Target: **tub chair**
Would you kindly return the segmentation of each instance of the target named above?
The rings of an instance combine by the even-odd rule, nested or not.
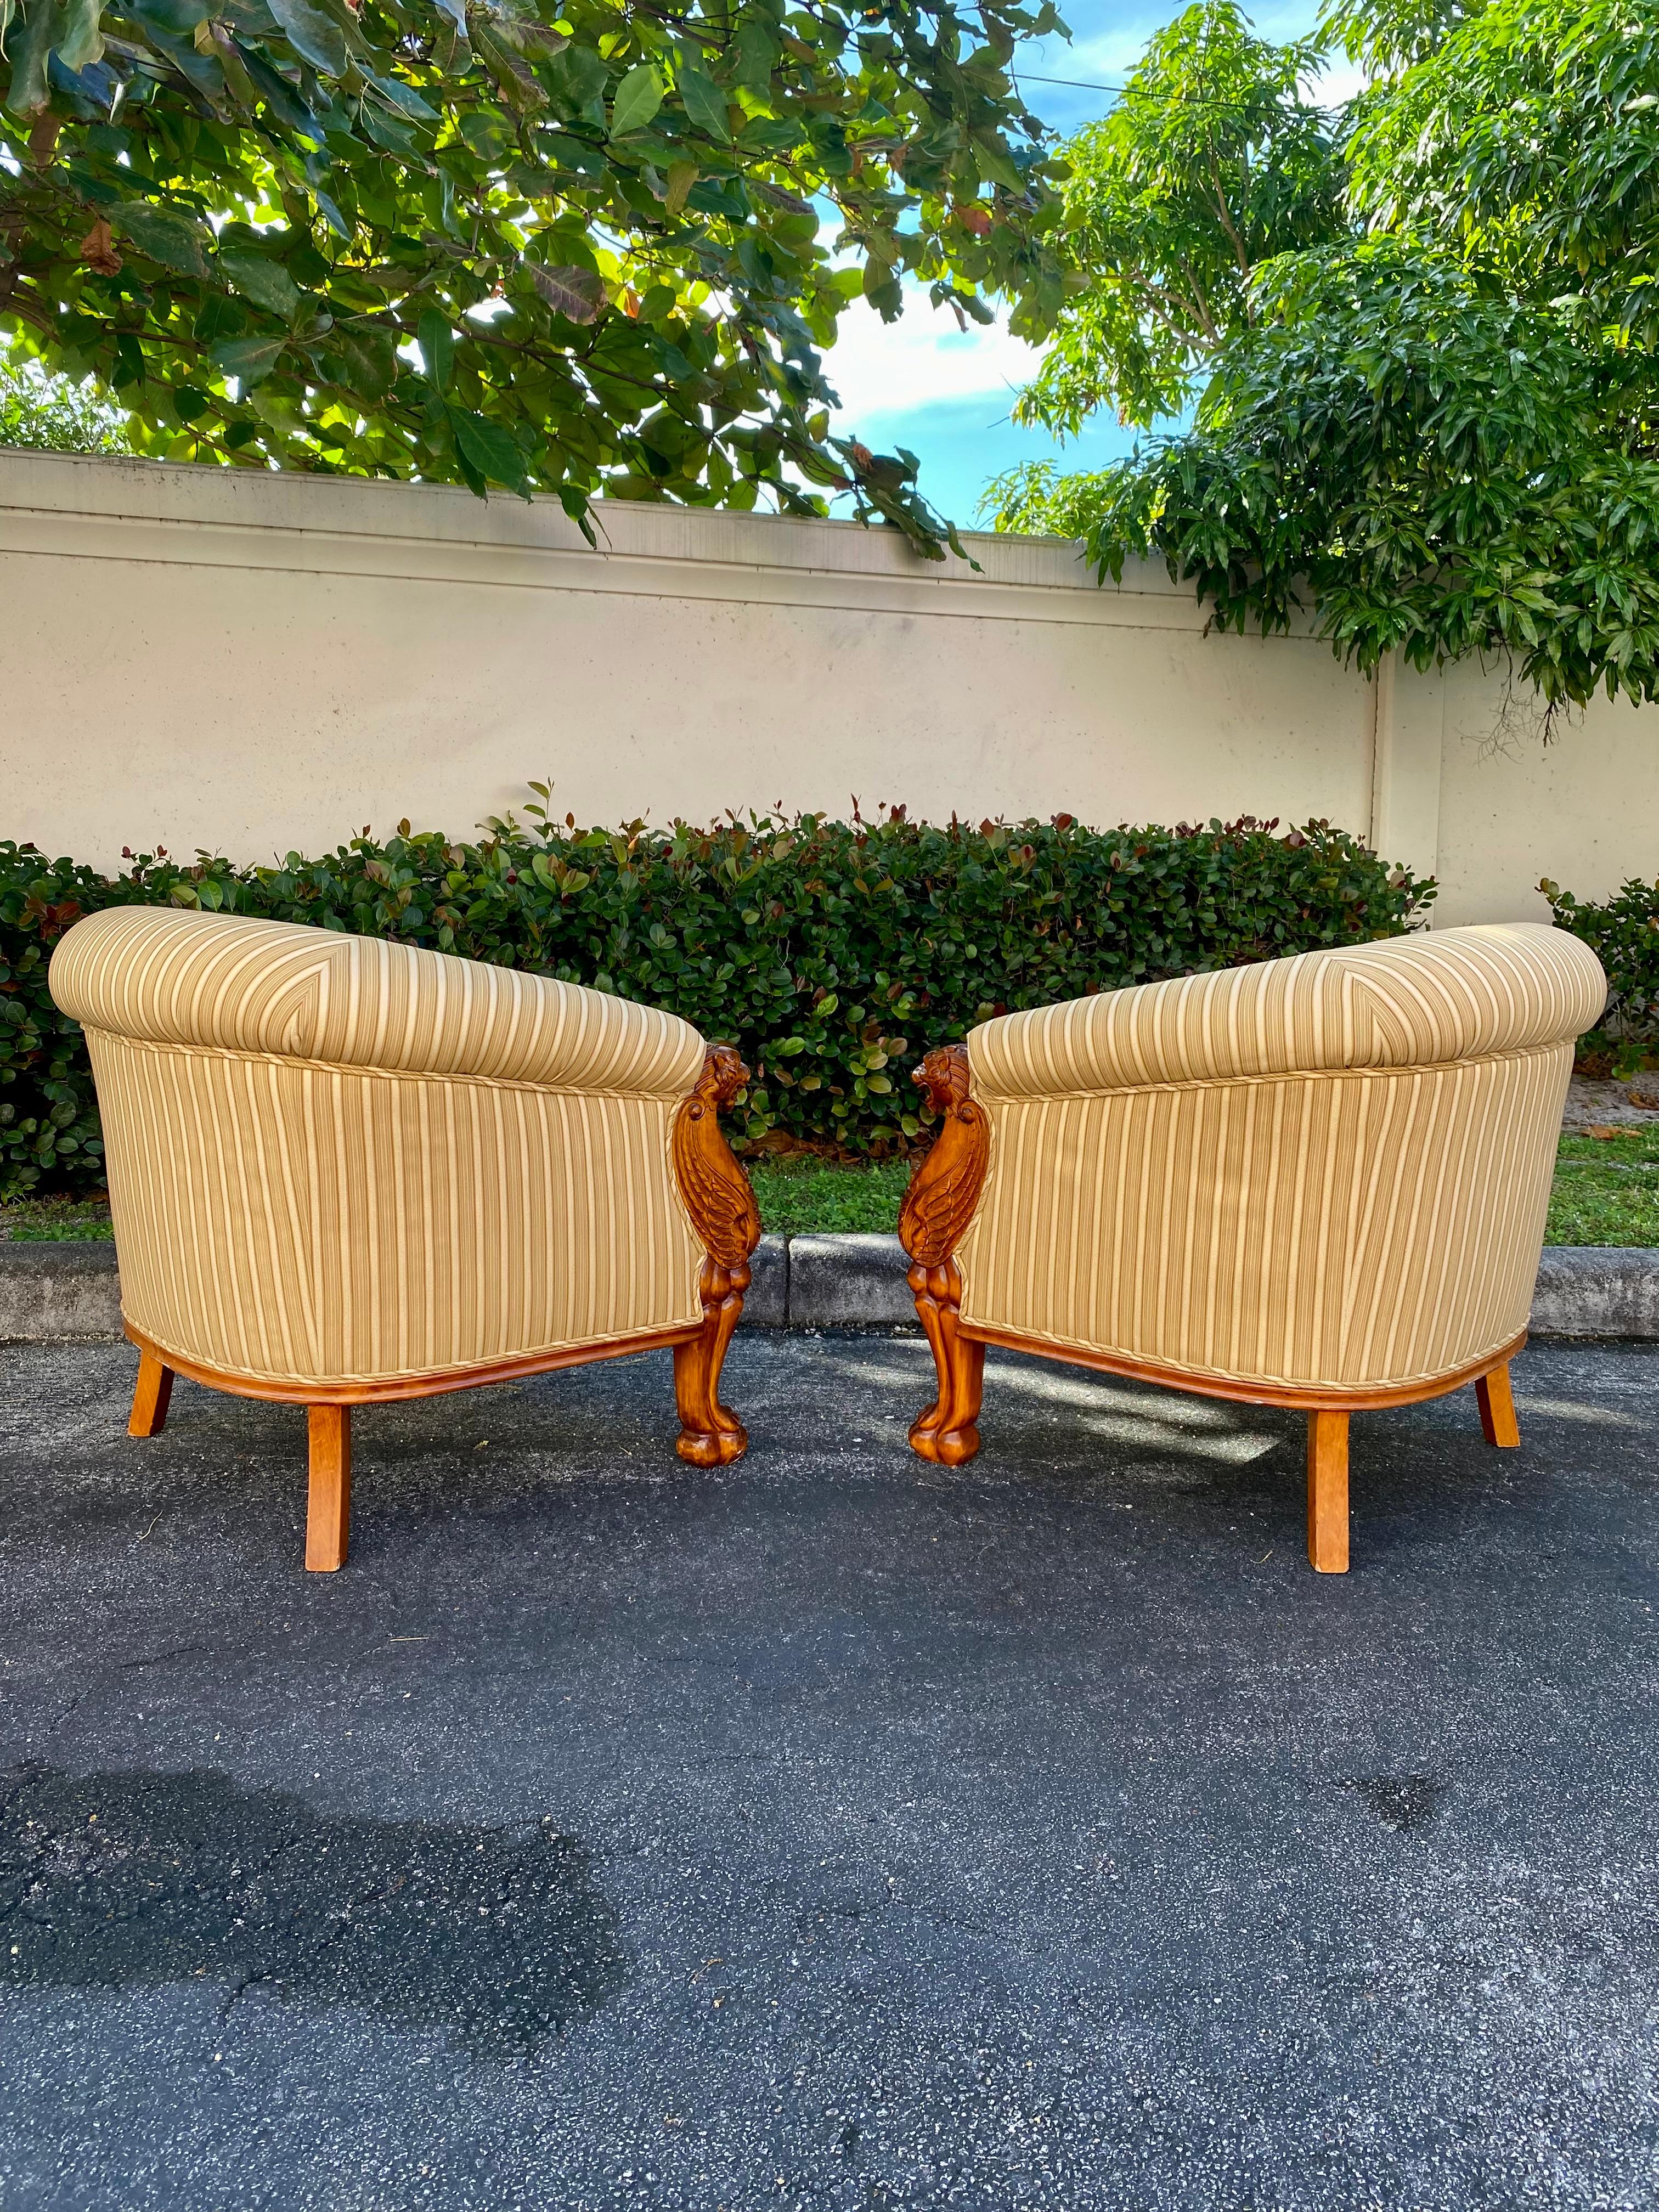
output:
[[[130,1431],[150,1437],[161,1429],[175,1373],[229,1392],[308,1407],[310,1480],[306,1565],[329,1571],[344,1563],[349,1536],[351,1410],[660,1346],[672,1347],[682,1457],[705,1468],[737,1458],[746,1434],[717,1395],[721,1364],[740,1310],[759,1225],[752,1195],[716,1120],[746,1079],[741,1062],[674,1016],[582,988],[366,937],[185,911],[125,908],[81,920],[58,942],[49,973],[53,998],[85,1028],[103,1123],[125,1329],[142,1356]]]
[[[1474,1385],[1488,1442],[1518,1443],[1507,1364],[1524,1340],[1573,1046],[1603,1007],[1606,980],[1592,951],[1571,934],[1530,924],[1450,929],[1134,988],[992,1020],[927,1060],[916,1076],[943,1121],[903,1202],[900,1234],[912,1263],[908,1280],[936,1358],[939,1393],[909,1434],[922,1457],[955,1467],[976,1452],[985,1347],[995,1345],[1225,1399],[1307,1411],[1310,1554],[1316,1570],[1340,1573],[1348,1565],[1347,1446],[1350,1415]]]

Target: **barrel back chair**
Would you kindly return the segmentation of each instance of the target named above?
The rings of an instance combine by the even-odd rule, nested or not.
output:
[[[351,1407],[451,1390],[659,1346],[672,1347],[683,1458],[703,1467],[734,1460],[747,1439],[717,1390],[760,1229],[753,1197],[716,1119],[747,1079],[740,1060],[672,1015],[573,985],[373,939],[237,917],[130,908],[79,921],[56,947],[49,980],[57,1003],[85,1029],[101,1111],[125,1330],[142,1355],[131,1432],[154,1436],[165,1421],[173,1376],[309,1408],[310,1482],[306,1565],[326,1571],[344,1563],[349,1533]]]
[[[1006,1346],[1225,1399],[1304,1408],[1308,1415],[1309,1554],[1320,1571],[1348,1566],[1348,1425],[1352,1413],[1422,1400],[1474,1382],[1488,1442],[1518,1443],[1507,1364],[1525,1338],[1574,1040],[1601,1012],[1606,978],[1587,945],[1545,925],[1449,929],[1210,973],[1001,1017],[927,1059],[917,1076],[944,1124],[908,1190],[901,1223],[914,1295],[938,1364],[938,1395],[909,1434],[922,1457],[957,1466],[976,1452],[985,1347]]]

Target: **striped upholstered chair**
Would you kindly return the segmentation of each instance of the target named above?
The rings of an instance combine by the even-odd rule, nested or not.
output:
[[[1606,981],[1595,956],[1576,938],[1542,925],[1460,928],[1197,975],[996,1018],[928,1060],[917,1076],[944,1118],[939,1137],[914,1178],[900,1222],[919,1311],[936,1356],[939,1395],[910,1431],[918,1454],[954,1466],[975,1453],[985,1346],[1009,1346],[1222,1398],[1305,1408],[1309,1418],[1309,1550],[1316,1569],[1342,1572],[1348,1562],[1347,1443],[1350,1414],[1476,1384],[1487,1440],[1518,1443],[1506,1364],[1524,1340],[1573,1045],[1602,1009]]]
[[[306,1565],[325,1571],[343,1564],[349,1530],[350,1409],[657,1346],[673,1347],[682,1457],[707,1467],[735,1459],[747,1438],[717,1396],[720,1365],[740,1310],[759,1225],[749,1186],[720,1135],[716,1114],[746,1079],[741,1063],[673,1016],[579,987],[371,939],[233,917],[127,908],[82,920],[62,938],[51,965],[52,994],[86,1031],[102,1116],[126,1331],[142,1354],[131,1431],[153,1436],[164,1422],[173,1373],[250,1396],[309,1407],[310,1488]]]

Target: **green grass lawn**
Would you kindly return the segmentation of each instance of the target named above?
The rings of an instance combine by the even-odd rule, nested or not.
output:
[[[100,1198],[81,1200],[62,1198],[23,1200],[0,1208],[0,1241],[108,1240],[112,1235],[106,1199]]]
[[[1656,1124],[1601,1139],[1567,1135],[1561,1139],[1546,1239],[1550,1244],[1659,1245],[1659,1120]],[[772,1233],[892,1232],[910,1169],[903,1160],[868,1166],[841,1166],[802,1155],[752,1161],[748,1167],[766,1231]],[[0,1242],[107,1238],[111,1234],[107,1206],[102,1200],[27,1200],[0,1209]]]
[[[1548,1243],[1659,1246],[1659,1125],[1631,1129],[1603,1139],[1565,1135],[1560,1142],[1547,1232]]]
[[[901,1160],[866,1166],[842,1166],[801,1155],[747,1163],[765,1231],[775,1233],[892,1232],[896,1227],[900,1205],[910,1173],[908,1162]]]

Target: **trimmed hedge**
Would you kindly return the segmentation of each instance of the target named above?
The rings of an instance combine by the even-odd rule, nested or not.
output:
[[[400,828],[386,842],[360,836],[325,857],[246,869],[204,855],[185,866],[158,849],[114,876],[0,842],[0,1200],[36,1187],[86,1188],[101,1179],[101,1151],[88,1066],[79,1030],[51,1004],[46,975],[52,944],[79,915],[112,905],[171,903],[370,933],[576,981],[676,1010],[711,1039],[735,1042],[756,1073],[733,1120],[740,1142],[881,1158],[908,1150],[927,1121],[905,1065],[991,1015],[1149,980],[1399,933],[1425,908],[1435,890],[1322,821],[1278,836],[1276,822],[1091,831],[1063,814],[1049,823],[926,825],[895,809],[877,821],[732,819],[712,829],[589,830],[552,825],[535,805],[536,826],[493,820],[475,844]]]
[[[1546,878],[1538,887],[1549,902],[1555,924],[1577,934],[1594,950],[1608,975],[1609,1001],[1601,1025],[1580,1040],[1577,1055],[1579,1072],[1596,1076],[1627,1078],[1651,1065],[1659,1051],[1659,884],[1630,878],[1607,902],[1582,902]]]

